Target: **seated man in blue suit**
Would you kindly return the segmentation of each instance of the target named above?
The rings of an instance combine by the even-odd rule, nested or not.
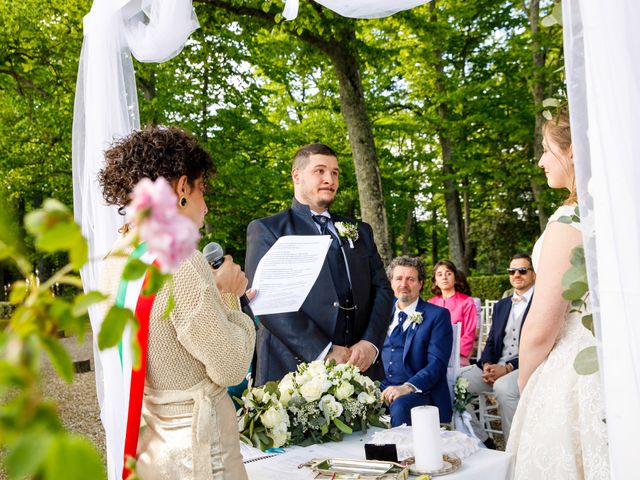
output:
[[[391,425],[395,427],[404,424],[411,425],[411,408],[423,405],[434,405],[438,407],[441,422],[450,422],[452,414],[452,401],[450,397],[446,374],[449,360],[451,354],[453,337],[449,311],[423,301],[420,296],[426,275],[421,259],[402,256],[394,259],[390,264],[387,271],[396,300],[391,323],[383,345],[382,355],[385,377],[381,384],[383,401],[388,405],[391,417]]]

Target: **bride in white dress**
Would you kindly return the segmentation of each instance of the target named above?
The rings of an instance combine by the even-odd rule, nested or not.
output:
[[[578,375],[573,366],[576,355],[584,348],[596,344],[591,332],[583,326],[581,319],[586,312],[570,312],[571,304],[562,297],[562,276],[569,269],[571,250],[583,242],[578,223],[559,223],[559,217],[573,215],[577,202],[569,120],[568,115],[562,112],[546,123],[543,132],[544,153],[538,164],[545,172],[550,187],[568,189],[571,193],[566,202],[552,216],[543,234],[536,243],[532,257],[537,276],[536,294],[522,331],[519,355],[519,386],[522,393],[510,433],[507,451],[515,455],[515,479],[601,480],[609,478],[609,461],[600,374]]]

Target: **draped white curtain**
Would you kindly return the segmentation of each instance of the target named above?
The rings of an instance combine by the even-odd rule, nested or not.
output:
[[[164,62],[179,53],[189,35],[199,26],[190,0],[137,0],[131,1],[95,0],[89,13],[84,17],[84,38],[79,67],[74,112],[72,157],[73,169],[74,215],[89,243],[89,256],[92,260],[81,271],[85,291],[97,289],[101,260],[114,243],[123,220],[115,208],[105,205],[96,176],[103,163],[103,152],[116,138],[124,136],[140,126],[132,54],[141,62]],[[124,430],[126,421],[113,399],[121,393],[115,380],[119,362],[115,349],[103,352],[97,350],[96,342],[102,319],[98,309],[94,308],[89,311],[94,335],[94,352],[97,393],[101,409],[101,417],[107,437],[107,461],[110,480],[122,476]],[[104,391],[109,391],[111,395],[105,397]]]
[[[564,0],[563,5],[564,40],[568,91],[581,218],[585,225],[585,247],[590,285],[600,346],[601,374],[604,384],[612,479],[632,478],[637,471],[637,434],[640,428],[640,284],[638,273],[640,269],[640,28],[640,3],[636,0]]]
[[[430,0],[313,0],[317,3],[336,12],[341,15],[346,17],[366,19],[367,18],[380,18],[427,3]],[[285,6],[283,17],[287,20],[291,20],[297,17],[299,5],[299,0],[287,0]]]

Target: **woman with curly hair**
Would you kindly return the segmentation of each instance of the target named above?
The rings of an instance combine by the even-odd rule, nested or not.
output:
[[[477,311],[466,278],[463,273],[459,271],[453,263],[447,260],[436,262],[433,268],[431,280],[432,284],[431,290],[434,295],[428,302],[441,307],[447,308],[450,312],[452,324],[460,323],[460,366],[470,366],[470,357],[476,335],[477,319]]]
[[[179,266],[173,275],[173,296],[176,304],[167,319],[162,319],[171,295],[166,284],[156,295],[149,318],[147,355],[142,415],[146,428],[141,431],[137,446],[136,472],[141,479],[240,479],[247,478],[239,448],[239,436],[235,409],[225,388],[243,380],[251,362],[255,341],[255,328],[252,320],[241,312],[238,297],[245,292],[247,281],[239,266],[227,256],[222,266],[214,272],[200,252],[195,251]],[[134,188],[144,177],[155,181],[161,176],[169,182],[178,199],[178,211],[201,229],[207,209],[204,194],[207,178],[215,170],[211,158],[190,135],[177,128],[150,126],[119,140],[106,151],[104,167],[98,175],[106,203],[117,206],[123,214]],[[136,237],[136,225],[126,224],[112,251],[105,260],[101,277],[102,289],[110,295],[110,303],[115,303],[127,258],[114,252],[131,252],[131,239]]]

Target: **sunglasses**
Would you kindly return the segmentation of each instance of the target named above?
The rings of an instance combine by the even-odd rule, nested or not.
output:
[[[507,271],[509,275],[513,275],[517,272],[521,275],[526,275],[529,270],[533,271],[533,268],[522,267],[520,268],[508,268]]]

